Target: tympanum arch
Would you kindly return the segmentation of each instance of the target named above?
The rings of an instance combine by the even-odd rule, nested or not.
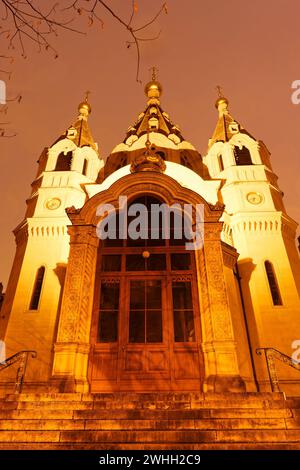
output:
[[[100,205],[111,204],[118,210],[119,204],[119,196],[125,196],[130,200],[143,195],[148,194],[160,199],[168,205],[172,205],[176,203],[183,204],[190,204],[194,207],[198,204],[203,204],[204,208],[204,221],[210,223],[214,223],[218,222],[223,212],[223,208],[222,204],[211,205],[199,194],[192,190],[182,187],[179,183],[169,176],[160,173],[152,172],[142,172],[128,175],[127,175],[112,184],[110,188],[96,194],[88,200],[81,210],[67,209],[67,213],[73,224],[88,224],[96,226],[97,222],[96,210]]]

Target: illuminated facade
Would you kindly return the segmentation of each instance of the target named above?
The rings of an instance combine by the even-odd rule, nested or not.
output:
[[[147,107],[128,131],[123,143],[116,146],[104,164],[88,125],[90,106],[87,100],[80,104],[78,120],[51,146],[43,151],[24,219],[15,230],[17,249],[1,313],[1,336],[5,341],[8,356],[25,349],[37,350],[37,359],[28,362],[25,387],[30,391],[78,392],[141,391],[265,392],[271,389],[265,361],[255,353],[257,348],[272,347],[291,357],[292,345],[300,329],[300,265],[295,243],[296,223],[287,215],[266,145],[254,138],[230,115],[226,98],[220,96],[216,104],[219,113],[217,125],[209,144],[207,154],[202,158],[192,144],[184,140],[180,131],[160,105],[161,85],[154,78],[146,87]],[[195,251],[187,251],[183,242],[173,239],[100,241],[96,234],[97,208],[103,204],[110,204],[118,209],[119,196],[128,196],[129,205],[139,201],[150,207],[152,203],[204,204],[204,247]],[[278,365],[282,390],[294,396],[300,395],[300,378],[298,370]],[[9,369],[0,378],[1,391],[7,389],[14,383],[14,372]]]

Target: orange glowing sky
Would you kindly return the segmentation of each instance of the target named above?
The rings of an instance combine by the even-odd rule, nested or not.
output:
[[[199,0],[168,0],[168,15],[162,15],[148,32],[154,36],[161,28],[160,38],[154,42],[144,43],[142,47],[141,78],[144,84],[149,78],[149,68],[155,64],[159,69],[159,79],[163,86],[162,106],[180,127],[184,136],[204,155],[218,116],[214,107],[216,96],[215,85],[221,84],[230,102],[230,112],[253,136],[264,141],[271,152],[273,168],[279,177],[279,184],[285,195],[285,202],[288,214],[296,220],[300,220],[300,189],[298,173],[299,165],[299,135],[300,107],[291,103],[291,83],[300,77],[299,65],[300,49],[299,30],[300,0],[225,0],[206,2]],[[77,106],[87,89],[92,91],[90,98],[92,110],[89,122],[95,139],[99,145],[102,154],[105,158],[114,146],[123,140],[126,130],[144,108],[146,101],[142,86],[135,81],[136,58],[134,50],[126,48],[125,41],[129,38],[125,30],[107,14],[103,12],[104,30],[98,24],[88,29],[82,17],[82,27],[88,34],[84,36],[63,32],[52,42],[59,51],[59,58],[55,60],[49,53],[40,54],[29,45],[27,61],[18,56],[11,68],[13,75],[7,87],[10,97],[21,91],[24,100],[19,104],[9,104],[9,112],[5,119],[10,121],[10,128],[18,133],[16,137],[1,140],[1,162],[0,183],[1,193],[0,278],[6,286],[14,255],[14,238],[11,232],[23,219],[25,211],[25,201],[30,193],[30,185],[36,173],[36,162],[43,148],[50,145],[76,118]],[[161,0],[139,0],[139,10],[136,20],[140,25],[163,4]],[[131,0],[106,0],[124,19],[130,15]]]

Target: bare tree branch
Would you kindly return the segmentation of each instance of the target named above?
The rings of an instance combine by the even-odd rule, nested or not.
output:
[[[3,8],[2,17],[2,21],[11,21],[10,27],[0,32],[0,34],[4,34],[9,41],[9,48],[15,49],[17,42],[23,56],[26,57],[25,46],[25,39],[32,41],[38,45],[39,50],[43,49],[52,51],[57,58],[58,54],[48,38],[52,35],[57,36],[60,30],[64,30],[81,34],[85,34],[85,32],[79,30],[71,25],[75,18],[74,13],[81,15],[85,12],[88,13],[89,26],[93,26],[94,20],[100,21],[102,28],[105,24],[98,14],[97,10],[100,6],[105,10],[126,29],[131,36],[133,40],[127,41],[127,45],[134,44],[136,48],[137,56],[137,61],[136,80],[139,81],[140,53],[140,41],[146,40],[144,39],[137,36],[136,33],[147,28],[154,23],[163,12],[167,12],[167,6],[165,1],[153,18],[138,28],[133,27],[132,23],[137,12],[137,0],[132,0],[132,9],[130,18],[128,22],[124,21],[104,0],[73,0],[68,6],[62,7],[64,1],[53,3],[47,11],[38,6],[36,0],[0,0],[0,4]],[[66,19],[60,15],[64,12],[70,13]],[[152,38],[145,38],[148,40],[155,40],[159,35]],[[90,9],[86,6],[90,4]]]
[[[58,53],[51,43],[51,37],[58,37],[60,30],[84,35],[87,33],[77,28],[73,25],[78,15],[87,17],[89,27],[93,26],[95,21],[99,22],[103,29],[105,23],[99,15],[100,11],[106,11],[127,31],[131,39],[126,41],[127,49],[134,45],[136,52],[136,81],[140,82],[140,60],[141,56],[140,45],[143,41],[154,41],[160,36],[160,32],[153,37],[143,38],[136,34],[141,31],[145,30],[156,21],[163,12],[167,13],[167,6],[166,1],[151,19],[141,26],[135,28],[133,24],[138,10],[138,0],[131,0],[131,12],[129,21],[124,20],[105,0],[68,0],[53,1],[50,6],[38,0],[0,0],[0,18],[2,25],[0,23],[0,36],[8,41],[8,50],[21,50],[21,55],[26,59],[26,44],[30,42],[36,44],[39,52],[43,50],[53,52],[54,58],[58,58]],[[0,58],[6,65],[0,67],[0,72],[10,79],[11,73],[6,66],[14,60],[14,56],[2,54]],[[6,101],[20,101],[22,96],[18,96]],[[4,136],[2,127],[0,127],[0,136]],[[3,106],[0,106],[0,112],[6,112],[7,108],[3,111]]]
[[[103,0],[98,0],[98,2],[118,21],[127,29],[132,37],[133,41],[127,41],[127,48],[134,44],[136,48],[137,58],[136,81],[140,82],[139,78],[140,66],[140,41],[146,41],[155,40],[159,35],[157,37],[142,39],[137,36],[136,32],[140,31],[146,28],[155,22],[155,21],[161,14],[164,10],[167,14],[166,1],[162,6],[156,14],[151,20],[141,27],[137,28],[133,28],[131,25],[136,9],[136,4],[133,0],[133,7],[131,16],[129,22],[127,23],[118,16]]]

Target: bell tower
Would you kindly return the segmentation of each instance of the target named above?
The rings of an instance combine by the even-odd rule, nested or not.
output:
[[[14,231],[16,242],[16,253],[1,313],[1,339],[5,339],[7,356],[23,349],[37,350],[38,358],[28,377],[31,381],[46,382],[49,378],[53,339],[55,336],[66,267],[69,251],[69,237],[67,228],[70,222],[65,210],[72,205],[76,208],[82,207],[86,199],[86,193],[83,188],[84,184],[95,183],[99,172],[103,165],[103,160],[99,157],[98,146],[94,141],[88,123],[88,117],[92,109],[87,98],[78,105],[78,116],[74,123],[49,148],[45,148],[39,159],[37,176],[33,182],[31,194],[27,201],[27,207],[25,218]]]
[[[264,363],[255,353],[257,347],[272,347],[290,356],[293,352],[292,343],[297,337],[300,313],[299,293],[300,289],[300,269],[299,256],[295,245],[296,223],[286,212],[283,201],[283,194],[278,185],[276,176],[270,162],[270,153],[263,142],[257,140],[232,117],[228,109],[228,101],[219,90],[219,96],[216,102],[218,113],[218,121],[212,137],[209,141],[208,152],[204,159],[212,178],[222,180],[221,199],[225,206],[223,218],[223,240],[235,247],[239,254],[236,276],[240,284],[246,323],[259,385],[263,388],[268,381]],[[293,370],[285,367],[281,373],[286,390],[292,391],[297,378]]]

